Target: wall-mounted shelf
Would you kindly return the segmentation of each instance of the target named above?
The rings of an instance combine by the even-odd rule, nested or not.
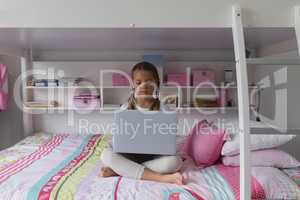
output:
[[[127,86],[102,86],[104,87],[98,86],[48,86],[50,87],[44,86],[27,86],[24,88],[29,89],[98,89],[102,88],[107,89],[124,89],[122,88],[127,89],[131,87]]]
[[[47,100],[49,99],[58,101],[59,105],[64,105],[68,108],[53,108],[49,110],[81,110],[78,108],[72,108],[73,95],[78,95],[86,89],[97,92],[100,97],[100,108],[95,110],[108,111],[115,110],[119,107],[109,105],[120,105],[126,102],[130,95],[131,86],[114,86],[112,82],[112,73],[105,74],[105,76],[100,79],[101,70],[120,70],[129,74],[132,67],[136,62],[102,61],[96,61],[92,62],[86,61],[44,61],[33,62],[32,70],[39,72],[46,70],[51,69],[53,73],[51,77],[58,80],[63,79],[57,73],[62,70],[64,71],[64,77],[82,77],[86,82],[74,86],[73,83],[69,82],[55,86],[33,86],[29,85],[24,87],[24,88],[28,95],[28,101],[34,101]],[[189,109],[196,111],[198,108],[190,107],[182,107],[186,104],[192,105],[193,101],[193,96],[197,95],[197,98],[204,98],[208,95],[212,98],[218,98],[218,95],[215,94],[214,89],[228,88],[227,96],[231,97],[227,99],[232,107],[221,108],[224,110],[236,109],[237,101],[237,87],[235,81],[231,84],[225,85],[223,84],[224,76],[224,70],[229,69],[234,70],[232,63],[224,63],[222,64],[214,62],[192,61],[194,62],[167,62],[164,68],[164,74],[173,73],[184,73],[190,68],[191,70],[204,69],[210,69],[215,71],[216,79],[216,86],[206,85],[199,87],[190,85],[184,86],[179,86],[169,85],[165,82],[168,80],[163,80],[163,83],[160,88],[161,99],[169,102],[173,102],[179,106],[178,111],[183,112]],[[38,74],[38,76],[33,76],[34,79],[47,79],[49,76]],[[249,89],[254,89],[258,87],[256,86],[249,85]],[[205,107],[200,109],[212,110],[212,108]],[[35,110],[35,108],[30,109]]]
[[[70,110],[100,110],[100,107],[96,108],[83,108],[67,107],[60,107],[62,106],[56,107],[31,107],[25,106],[24,109],[26,110],[30,110],[28,111],[33,110],[33,111],[36,110],[46,110],[44,111],[50,110],[48,111],[53,110],[67,110],[65,111]]]
[[[25,89],[102,89],[100,88],[107,89],[129,89],[132,87],[128,86],[87,86],[25,86]],[[208,86],[204,85],[200,87],[196,86],[176,86],[168,85],[165,85],[161,86],[161,89],[196,89],[194,88],[203,89],[222,88],[235,89],[238,87],[234,85],[226,86],[217,85],[215,86]],[[249,85],[249,88],[257,88],[257,86]]]
[[[107,111],[99,108],[83,108],[65,107],[56,107],[50,108],[52,107],[46,108],[42,108],[28,107],[24,107],[24,112],[31,115],[36,115],[39,117],[40,117],[45,114],[49,114],[50,115],[54,114],[55,115],[59,114],[66,115],[66,114],[71,112],[72,113],[84,114],[85,116],[89,115],[93,113],[102,113],[102,111]]]
[[[118,105],[104,105],[103,107],[93,108],[85,108],[65,107],[47,107],[49,108],[43,107],[31,107],[25,106],[24,109],[26,111],[33,111],[31,112],[38,111],[99,111],[97,112],[106,111],[116,111],[120,109],[121,107]],[[179,112],[194,111],[201,111],[224,110],[237,110],[237,107],[171,107],[168,109]]]
[[[235,107],[180,107],[175,109],[180,112],[190,111],[188,110],[193,111],[206,111],[221,110],[236,110],[239,108]]]
[[[25,111],[36,110],[42,110],[40,111],[45,110],[68,110],[68,108],[64,107],[31,107],[25,106],[23,107]]]

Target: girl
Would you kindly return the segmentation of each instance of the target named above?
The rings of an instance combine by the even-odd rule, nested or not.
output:
[[[103,152],[101,156],[102,161],[106,167],[102,167],[101,171],[103,177],[117,176],[118,175],[130,178],[155,181],[170,183],[181,185],[183,181],[182,175],[178,171],[183,163],[179,156],[163,156],[143,154],[134,154],[114,153],[111,147],[107,147]],[[133,92],[129,99],[127,104],[123,105],[122,108],[144,110],[163,110],[163,106],[158,99],[158,90],[160,83],[159,76],[155,66],[153,64],[146,62],[142,62],[135,65],[132,70],[131,75],[134,85]]]

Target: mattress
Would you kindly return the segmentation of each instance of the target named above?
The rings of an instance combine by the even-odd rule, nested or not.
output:
[[[221,164],[217,164],[206,168],[199,168],[189,161],[185,161],[182,171],[186,184],[182,186],[171,184],[160,183],[149,181],[135,180],[122,177],[116,177],[104,178],[100,176],[100,170],[103,165],[100,159],[100,155],[110,140],[109,135],[98,135],[46,134],[39,134],[28,137],[12,147],[4,150],[0,152],[0,199],[32,200],[39,199],[43,200],[54,199],[100,199],[102,200],[111,199],[176,200],[189,200],[200,199],[227,200],[239,199],[239,167],[227,167]],[[269,167],[252,167],[252,187],[251,191],[253,199],[300,199],[300,194],[299,187],[291,177],[298,177],[297,171],[290,171],[284,172],[278,169]],[[290,177],[288,173],[292,174]]]

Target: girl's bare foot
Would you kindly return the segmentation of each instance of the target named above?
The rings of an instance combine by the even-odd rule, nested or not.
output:
[[[163,175],[162,180],[162,182],[170,183],[179,185],[183,185],[183,176],[178,172],[171,174]]]
[[[151,170],[145,167],[144,172],[141,178],[143,180],[156,181],[166,183],[176,184],[179,185],[183,185],[183,178],[182,174],[178,172],[170,174],[160,174]]]
[[[108,177],[117,176],[119,175],[115,172],[109,167],[102,167],[101,169],[101,173],[102,177]]]

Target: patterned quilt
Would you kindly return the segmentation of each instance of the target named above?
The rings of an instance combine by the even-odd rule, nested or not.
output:
[[[109,140],[109,136],[97,135],[81,135],[59,134],[52,135],[40,134],[25,139],[12,147],[0,152],[0,199],[7,200],[33,200],[38,199],[42,200],[55,199],[61,200],[84,199],[97,199],[101,200],[112,199],[163,200],[199,200],[206,199],[219,200],[227,200],[239,199],[239,167],[226,167],[220,164],[202,169],[197,168],[190,162],[185,162],[182,172],[185,178],[186,184],[183,186],[146,181],[128,179],[123,177],[116,177],[104,178],[99,175],[100,170],[103,165],[99,159],[102,152]],[[275,168],[267,167],[252,167],[252,199],[300,199],[300,193],[299,188],[293,180],[285,173]],[[294,177],[298,177],[297,173],[293,171]]]

